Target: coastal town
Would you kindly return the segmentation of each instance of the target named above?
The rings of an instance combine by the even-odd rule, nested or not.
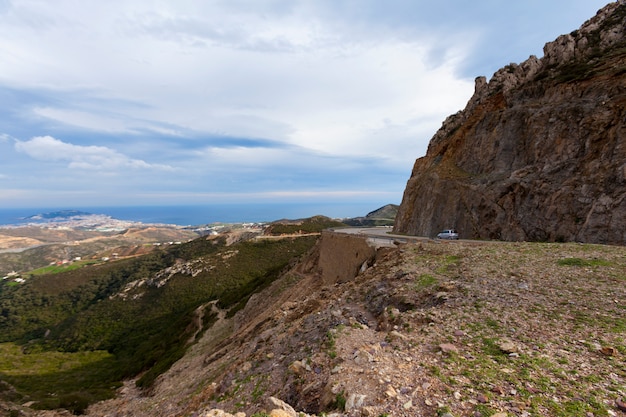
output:
[[[56,212],[40,214],[21,219],[19,223],[0,225],[0,284],[19,285],[29,278],[40,274],[61,272],[82,267],[141,255],[156,249],[174,245],[178,245],[201,236],[215,236],[237,229],[260,232],[266,225],[262,223],[243,223],[237,224],[217,223],[193,226],[186,226],[158,223],[146,223],[117,219],[105,214],[94,214],[69,210]]]

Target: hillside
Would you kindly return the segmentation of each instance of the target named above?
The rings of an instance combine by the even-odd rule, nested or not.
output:
[[[318,262],[323,246],[292,267],[263,292],[250,298],[245,308],[229,319],[222,315],[188,352],[146,392],[135,388],[133,379],[125,383],[116,398],[93,405],[88,411],[88,416],[219,416],[221,410],[259,416],[281,407],[293,414],[272,413],[276,416],[318,415],[381,416],[599,416],[618,415],[626,393],[625,342],[626,248],[595,245],[535,243],[471,243],[427,241],[377,250],[375,262],[351,281],[324,286]]]
[[[55,273],[32,275],[19,280],[7,279],[0,281],[0,401],[27,403],[32,409],[65,408],[81,413],[89,403],[111,397],[122,379],[140,375],[136,385],[148,390],[158,376],[169,368],[219,317],[230,317],[244,307],[250,296],[271,284],[287,266],[312,248],[318,237],[313,235],[275,239],[253,239],[256,235],[243,231],[233,231],[223,235],[198,238],[190,242],[156,247],[147,254]],[[16,405],[7,405],[0,410],[17,410]]]
[[[431,140],[426,155],[416,161],[406,187],[394,228],[395,232],[431,237],[444,228],[456,228],[464,238],[522,241],[572,241],[626,245],[626,2],[620,0],[609,4],[578,29],[545,45],[543,58],[532,57],[520,64],[510,64],[496,72],[488,83],[485,77],[477,77],[475,93],[463,110],[449,117]]]

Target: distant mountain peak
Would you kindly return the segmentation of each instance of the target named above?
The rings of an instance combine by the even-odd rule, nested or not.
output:
[[[393,225],[396,216],[399,208],[399,206],[394,204],[388,204],[366,214],[366,216],[347,219],[344,219],[343,222],[351,226],[389,226]]]

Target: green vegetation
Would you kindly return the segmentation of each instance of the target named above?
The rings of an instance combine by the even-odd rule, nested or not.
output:
[[[84,261],[76,261],[69,264],[57,265],[51,265],[33,270],[28,272],[27,274],[34,275],[52,274],[57,273],[65,272],[81,268],[88,265],[98,264],[101,261],[89,260]]]
[[[0,352],[0,382],[5,381],[14,387],[20,397],[35,402],[39,408],[64,408],[79,412],[90,403],[110,396],[123,378],[143,373],[137,384],[141,387],[148,387],[177,360],[183,356],[190,343],[196,340],[217,318],[207,305],[212,300],[230,316],[243,307],[251,295],[272,283],[292,260],[307,252],[315,244],[316,236],[269,240],[245,241],[228,246],[222,238],[211,240],[201,238],[184,244],[156,250],[144,256],[55,273],[51,271],[33,276],[23,284],[11,286],[0,282],[0,341],[7,354]],[[202,319],[203,327],[199,329],[195,320],[198,307],[204,305],[205,309]],[[0,390],[0,399],[9,394]],[[20,373],[10,373],[9,369],[18,369]]]
[[[319,233],[325,229],[336,227],[345,227],[345,224],[324,216],[314,216],[312,218],[297,222],[277,222],[270,225],[267,231],[268,234],[275,235],[287,235],[311,233]]]
[[[342,390],[342,392],[336,394],[334,404],[334,408],[340,411],[345,411],[346,404],[347,400],[345,396],[345,394]]]
[[[589,383],[583,379],[573,378],[565,374],[558,361],[554,361],[545,357],[523,354],[512,361],[498,349],[493,339],[482,337],[484,357],[479,356],[468,359],[461,356],[454,357],[455,364],[462,369],[461,374],[469,378],[471,386],[480,392],[489,393],[492,387],[504,384],[517,387],[517,396],[528,405],[532,414],[560,416],[585,415],[589,413],[596,415],[606,415],[606,408],[601,399],[595,396],[593,392],[582,395],[582,387]],[[550,395],[536,395],[537,392],[546,393],[557,393],[560,380],[566,380],[570,384],[574,384],[574,391],[579,384],[581,390],[570,393],[560,393],[570,396],[571,400],[560,402]],[[482,415],[488,416],[494,413],[487,405],[482,405],[477,411]],[[507,366],[506,373],[503,373],[503,366]],[[454,384],[454,378],[450,378],[449,382]]]
[[[422,274],[415,280],[415,284],[414,287],[416,291],[420,291],[421,290],[432,286],[436,284],[437,280],[433,275],[429,274]]]
[[[444,274],[451,271],[452,270],[456,267],[457,267],[460,261],[460,257],[456,255],[447,255],[443,258],[442,265],[437,268],[436,272],[441,273],[439,274]]]
[[[80,413],[92,402],[110,398],[116,388],[120,386],[111,370],[116,358],[104,351],[90,351],[75,353],[44,351],[25,354],[19,346],[13,343],[1,343],[0,348],[0,379],[7,382],[18,389],[18,397],[13,399],[21,402],[44,399],[38,404],[38,408],[65,408],[76,413]],[[52,397],[49,393],[56,393]]]
[[[336,331],[334,332],[329,330],[326,334],[326,344],[327,352],[328,354],[331,359],[335,359],[337,357],[336,346],[336,339],[335,337]]]

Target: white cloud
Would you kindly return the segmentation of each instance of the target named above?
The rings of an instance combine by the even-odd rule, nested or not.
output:
[[[181,133],[175,129],[163,127],[157,123],[134,119],[128,115],[111,113],[108,109],[94,106],[95,108],[91,111],[66,109],[62,108],[46,107],[36,107],[32,110],[35,115],[59,122],[65,125],[101,132],[99,133],[129,134],[133,135],[148,131],[169,136],[181,136]]]
[[[4,133],[0,133],[0,142],[6,142],[12,140],[13,138],[12,136]]]
[[[0,41],[0,50],[12,57],[11,64],[0,69],[0,80],[5,79],[16,85],[45,85],[55,89],[81,91],[88,96],[106,97],[140,105],[121,106],[116,112],[99,106],[38,106],[32,110],[37,115],[71,126],[107,133],[132,133],[142,130],[160,131],[159,122],[174,127],[171,131],[188,130],[238,137],[262,137],[333,154],[376,154],[383,146],[363,142],[369,131],[384,129],[386,119],[391,119],[396,126],[406,124],[418,115],[429,118],[431,127],[462,106],[471,93],[472,84],[459,78],[456,69],[463,56],[472,49],[468,41],[442,41],[435,32],[407,33],[406,24],[396,30],[392,22],[366,24],[357,7],[324,2],[264,2],[258,5],[224,2],[182,2],[151,5],[137,1],[82,5],[61,2],[54,6],[18,4],[3,23],[13,31],[10,43]],[[428,61],[434,47],[441,51],[436,65]],[[391,145],[397,139],[390,134],[384,141]]]
[[[133,133],[132,130],[125,121],[111,117],[107,117],[97,114],[89,112],[47,107],[36,107],[32,110],[35,115],[57,121],[67,125],[108,133]]]
[[[26,154],[34,159],[42,161],[57,161],[68,162],[68,168],[91,170],[108,171],[124,169],[149,169],[166,170],[170,171],[174,169],[166,165],[161,165],[149,164],[142,160],[134,159],[128,157],[112,149],[101,146],[82,146],[63,142],[50,136],[39,136],[27,141],[17,141],[15,144],[15,149]]]

